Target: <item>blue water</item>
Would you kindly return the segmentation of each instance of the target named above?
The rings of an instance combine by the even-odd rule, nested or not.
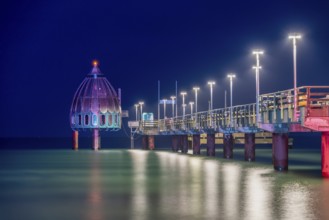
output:
[[[321,219],[329,219],[329,181],[321,178],[320,161],[321,157],[319,149],[289,149],[289,171],[285,173],[277,173],[271,167],[271,149],[256,149],[256,163],[243,162],[243,149],[235,149],[234,160],[227,160],[220,158],[221,150],[216,151],[218,157],[210,158],[203,156],[184,155],[165,151],[121,150],[102,150],[98,152],[87,150],[72,151],[68,150],[6,150],[0,151],[0,219],[136,219]]]
[[[62,138],[29,137],[27,138],[0,138],[0,150],[5,149],[67,149],[71,148],[72,144],[72,138],[68,137]],[[321,134],[319,133],[292,133],[288,136],[294,139],[294,146],[300,149],[304,148],[305,149],[311,148],[318,149],[320,148]],[[124,149],[122,148],[130,149],[130,138],[126,136],[110,136],[106,133],[102,133],[101,143],[102,149]],[[92,141],[91,134],[87,132],[81,132],[79,139],[79,149],[91,149]],[[170,135],[166,136],[155,136],[155,144],[156,148],[169,149],[171,145],[172,141]],[[140,135],[135,135],[135,147],[140,149],[142,145],[142,139]],[[258,148],[271,148],[271,143],[266,145],[257,145]],[[236,145],[237,148],[243,148],[243,145]],[[218,144],[216,148],[221,148]]]

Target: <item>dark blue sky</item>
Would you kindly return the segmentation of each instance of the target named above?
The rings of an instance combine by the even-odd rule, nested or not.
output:
[[[234,82],[234,104],[254,103],[255,91],[255,76],[251,68],[256,59],[250,54],[253,48],[263,48],[266,54],[261,58],[261,93],[291,88],[293,84],[292,59],[292,45],[287,38],[289,32],[301,32],[304,38],[298,43],[298,85],[329,85],[327,66],[329,59],[329,1],[283,1],[279,0],[273,1],[140,1],[13,1],[2,3],[0,10],[0,62],[1,66],[0,75],[1,120],[0,137],[33,136],[71,136],[68,116],[71,102],[75,91],[91,68],[91,61],[95,59],[99,60],[101,69],[115,88],[122,88],[123,109],[133,110],[133,105],[141,99],[145,101],[145,111],[156,111],[157,91],[157,80],[161,80],[161,97],[168,97],[174,93],[175,80],[178,80],[179,90],[187,90],[192,98],[191,88],[198,84],[201,88],[200,96],[204,101],[200,103],[199,110],[205,110],[209,96],[209,89],[206,84],[211,78],[217,82],[214,92],[214,108],[223,107],[224,91],[230,86],[225,74],[235,71],[237,78]]]

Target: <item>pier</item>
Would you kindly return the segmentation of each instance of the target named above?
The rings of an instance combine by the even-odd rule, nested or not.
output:
[[[322,177],[329,177],[329,86],[303,86],[296,89],[292,89],[265,94],[259,96],[258,102],[249,104],[239,105],[215,109],[210,108],[208,111],[204,111],[161,119],[153,120],[139,120],[136,132],[143,136],[143,149],[154,149],[154,138],[159,135],[168,135],[172,136],[172,148],[174,152],[181,148],[181,153],[187,153],[188,149],[188,135],[193,137],[193,154],[200,154],[200,135],[207,134],[207,156],[215,156],[215,134],[221,133],[223,137],[223,157],[227,159],[231,159],[233,155],[234,138],[233,135],[237,133],[244,133],[245,157],[246,161],[255,161],[255,134],[263,132],[270,132],[272,135],[272,143],[273,165],[275,170],[282,171],[288,170],[288,142],[289,133],[298,132],[321,132],[322,136],[321,148],[322,152]]]

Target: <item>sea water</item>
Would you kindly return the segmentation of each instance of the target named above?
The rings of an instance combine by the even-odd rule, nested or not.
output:
[[[69,150],[0,150],[0,219],[89,219],[93,220],[110,219],[243,219],[329,219],[329,181],[321,177],[320,150],[294,149],[289,150],[289,171],[283,173],[274,171],[271,162],[271,149],[256,149],[256,162],[243,162],[243,149],[234,149],[234,160],[221,159],[221,150],[217,149],[215,158],[203,156],[184,155],[167,151],[119,150],[101,150],[97,152],[86,150],[73,151]]]

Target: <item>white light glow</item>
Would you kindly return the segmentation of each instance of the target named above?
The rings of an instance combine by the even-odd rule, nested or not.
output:
[[[260,66],[254,66],[251,68],[255,69],[259,68],[257,69],[262,69],[262,67]]]
[[[291,39],[300,39],[303,37],[299,34],[291,34],[293,35],[289,35],[288,38]]]
[[[260,50],[253,50],[252,54],[260,54],[260,55],[264,54],[264,51]]]

